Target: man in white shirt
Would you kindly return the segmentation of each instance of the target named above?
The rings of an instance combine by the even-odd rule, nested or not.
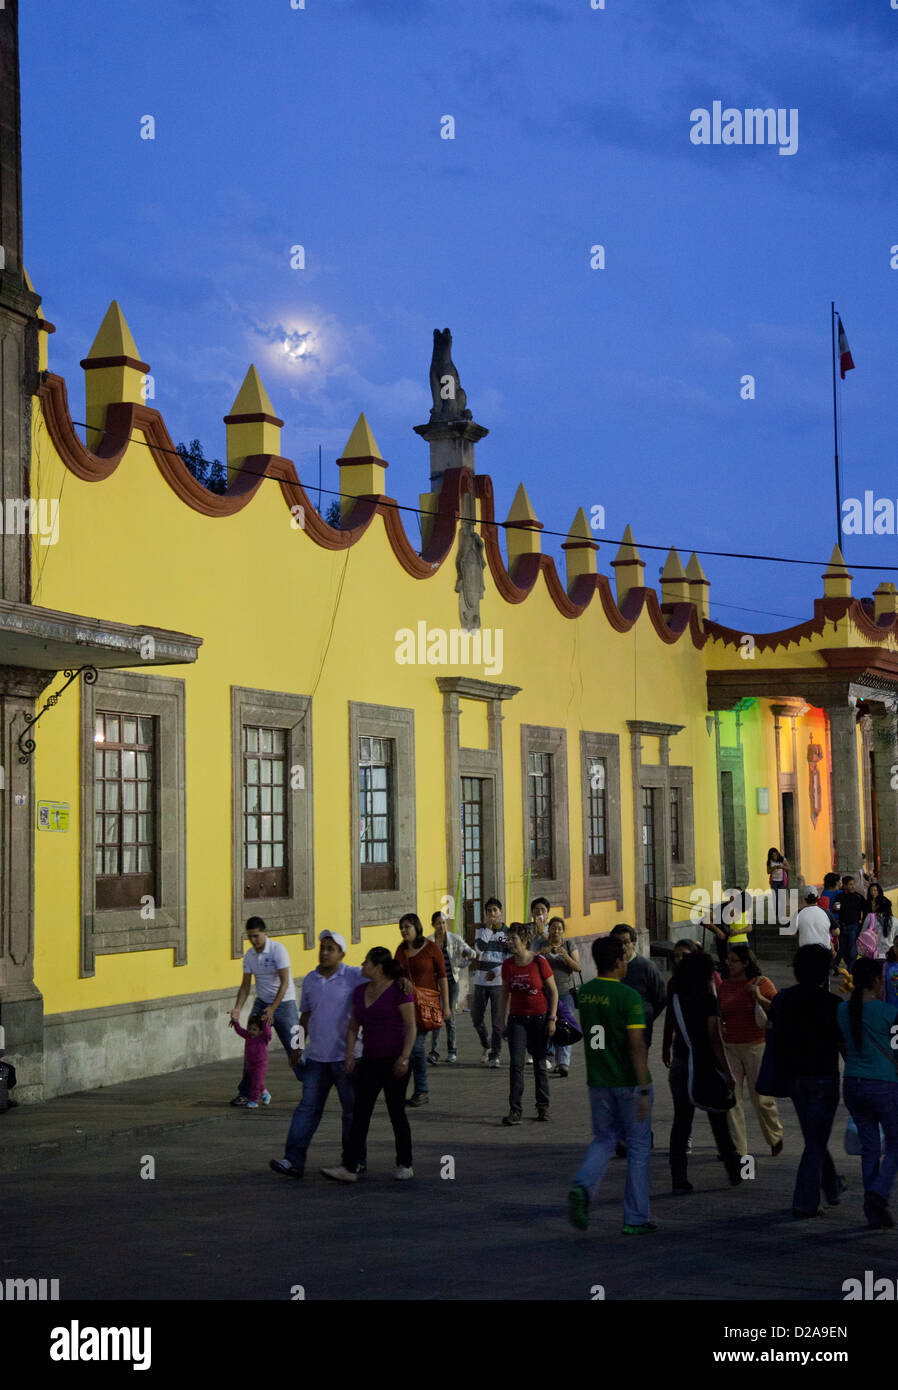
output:
[[[799,946],[814,945],[824,946],[827,950],[831,950],[831,924],[829,916],[826,911],[817,905],[817,891],[809,887],[805,893],[806,905],[794,915],[788,927],[782,930],[782,934],[798,934]]]
[[[278,1035],[298,1080],[303,1080],[301,1062],[294,1057],[300,1041],[300,1024],[296,1000],[296,994],[289,954],[282,943],[268,940],[266,924],[262,918],[252,917],[247,921],[246,932],[250,945],[243,959],[243,978],[234,1008],[230,1012],[230,1019],[239,1023],[242,1007],[250,991],[251,981],[255,978],[256,997],[249,1017],[264,1016]],[[249,1083],[245,1071],[238,1088],[238,1095],[229,1103],[237,1108],[248,1105]],[[266,1089],[261,1098],[265,1105],[270,1101],[270,1095]]]

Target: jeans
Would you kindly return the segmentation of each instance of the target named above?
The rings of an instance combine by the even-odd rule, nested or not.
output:
[[[426,1059],[426,1054],[430,1047],[429,1039],[439,1034],[425,1033],[418,1031],[410,1056],[410,1070],[414,1079],[414,1094],[426,1094],[428,1090],[428,1067]]]
[[[296,1000],[282,1000],[274,1015],[273,1027],[284,1048],[288,1058],[294,1049],[294,1043],[298,1036],[293,1030],[299,1027],[299,1015]],[[250,1083],[248,1074],[245,1069],[238,1087],[238,1094],[248,1098],[250,1093]],[[250,1013],[250,1017],[260,1016],[268,1005],[257,996]],[[304,1080],[304,1067],[302,1061],[292,1069],[298,1080]]]
[[[456,1053],[456,1033],[455,1010],[459,992],[459,982],[449,975],[447,979],[450,1009],[449,1016],[445,1021],[448,1052],[451,1055]],[[436,1031],[429,1035],[430,1043],[429,1050],[434,1057],[439,1055],[440,1032]]]
[[[843,1082],[843,1095],[846,1106],[856,1123],[862,1146],[862,1172],[865,1192],[875,1192],[887,1203],[898,1167],[898,1082],[845,1076]],[[885,1153],[880,1157],[881,1148],[879,1129],[881,1124],[885,1140]]]
[[[547,1033],[547,1014],[534,1015],[509,1015],[506,1034],[509,1047],[511,1068],[509,1100],[510,1110],[521,1112],[523,1102],[525,1058],[528,1052],[533,1057],[537,1109],[549,1107],[549,1090],[546,1057]]]
[[[674,1119],[669,1140],[669,1159],[673,1186],[684,1186],[687,1181],[687,1144],[692,1131],[695,1109],[688,1092],[688,1065],[686,1061],[674,1058],[669,1069],[669,1083],[674,1106]],[[726,1165],[729,1173],[739,1169],[739,1157],[729,1129],[727,1112],[706,1112],[719,1155]]]
[[[322,1062],[307,1060],[304,1065],[302,1100],[294,1112],[285,1147],[285,1156],[297,1170],[304,1171],[308,1147],[318,1128],[332,1086],[336,1087],[342,1109],[342,1135],[343,1147],[347,1144],[351,1128],[354,1100],[354,1077],[346,1075],[343,1062]],[[360,1160],[365,1161],[364,1148]]]
[[[854,923],[839,927],[839,948],[833,964],[841,962],[850,970],[853,966],[857,958],[857,938],[859,934],[861,923]]]
[[[471,1016],[472,1021],[483,1048],[489,1051],[491,1060],[500,1057],[502,1039],[499,1024],[499,1013],[502,993],[501,984],[493,986],[475,985]],[[488,1002],[491,1012],[491,1034],[488,1036],[483,1023]]]
[[[593,1137],[580,1167],[573,1180],[573,1185],[584,1187],[591,1197],[601,1181],[609,1161],[615,1152],[618,1142],[623,1141],[627,1146],[627,1174],[624,1198],[624,1222],[628,1225],[643,1225],[650,1222],[649,1169],[651,1142],[651,1114],[653,1091],[649,1086],[648,1115],[642,1123],[637,1120],[637,1109],[640,1098],[639,1087],[602,1088],[589,1086],[588,1090],[592,1119]]]
[[[396,1165],[404,1167],[412,1167],[411,1133],[405,1103],[409,1072],[407,1068],[399,1079],[392,1074],[396,1058],[361,1058],[355,1066],[355,1093],[352,1123],[348,1139],[343,1149],[343,1166],[350,1171],[356,1171],[363,1154],[373,1112],[378,1095],[383,1090],[396,1144]]]
[[[830,1076],[796,1076],[792,1078],[790,1092],[804,1139],[804,1148],[797,1172],[793,1200],[793,1209],[809,1214],[817,1212],[820,1202],[821,1186],[828,1202],[837,1201],[839,1194],[839,1178],[827,1146],[839,1101],[839,1079],[838,1074]]]

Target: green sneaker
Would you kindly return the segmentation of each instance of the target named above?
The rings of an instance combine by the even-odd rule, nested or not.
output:
[[[625,1224],[623,1228],[623,1233],[629,1235],[642,1235],[657,1232],[658,1228],[656,1224],[650,1222],[641,1224],[633,1225]]]
[[[568,1192],[568,1214],[570,1222],[576,1229],[587,1230],[589,1222],[588,1210],[589,1204],[589,1196],[585,1188],[581,1186],[575,1186]]]

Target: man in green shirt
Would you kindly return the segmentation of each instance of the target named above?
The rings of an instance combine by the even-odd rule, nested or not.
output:
[[[623,943],[618,937],[606,936],[593,941],[592,952],[598,975],[579,991],[580,1025],[583,1029],[588,1088],[594,1136],[568,1195],[569,1220],[577,1229],[587,1229],[589,1200],[600,1183],[619,1140],[627,1144],[627,1177],[624,1198],[624,1234],[645,1234],[658,1230],[650,1220],[649,1179],[652,1085],[648,1069],[643,1004],[638,992],[622,983],[627,970]]]

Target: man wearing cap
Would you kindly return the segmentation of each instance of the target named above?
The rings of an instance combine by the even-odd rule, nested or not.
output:
[[[829,915],[824,909],[818,906],[816,889],[809,887],[804,893],[806,905],[796,913],[787,929],[782,929],[784,934],[798,934],[800,947],[808,945],[823,945],[827,950],[831,950],[831,924]]]
[[[336,1086],[342,1108],[342,1137],[345,1148],[351,1128],[354,1095],[353,1078],[346,1075],[344,1065],[346,1036],[352,1011],[353,990],[366,980],[360,967],[349,966],[344,961],[346,942],[342,936],[329,930],[319,933],[319,966],[305,977],[302,988],[300,1025],[305,1035],[302,1099],[294,1113],[286,1143],[284,1159],[271,1159],[270,1166],[274,1172],[293,1178],[303,1178],[307,1151],[320,1122],[331,1087]]]

